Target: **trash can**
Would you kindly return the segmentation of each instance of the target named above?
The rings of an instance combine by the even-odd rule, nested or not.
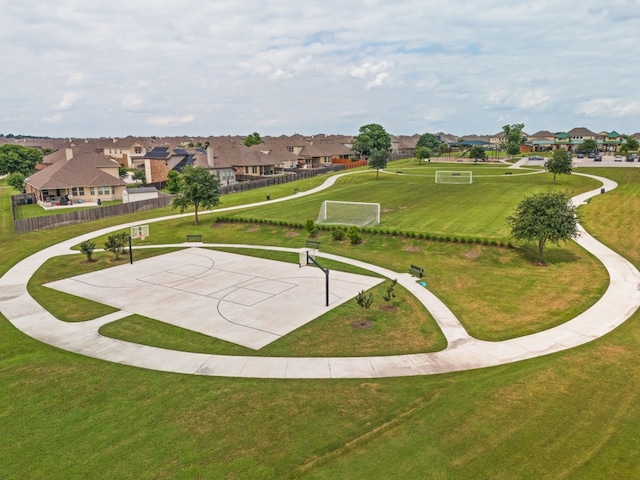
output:
[[[266,196],[266,200],[270,200],[270,194],[267,194]]]
[[[603,186],[600,191],[602,195],[603,194],[605,193],[605,189]]]

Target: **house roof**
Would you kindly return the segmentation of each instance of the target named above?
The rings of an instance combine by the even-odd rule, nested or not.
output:
[[[124,181],[102,170],[102,168],[119,168],[119,163],[107,156],[97,153],[81,153],[68,160],[60,160],[48,167],[31,175],[25,182],[38,189],[55,189],[77,187],[104,186],[112,186],[127,185]]]
[[[571,129],[567,134],[572,137],[580,136],[584,137],[585,136],[597,136],[597,134],[584,127],[578,127]]]

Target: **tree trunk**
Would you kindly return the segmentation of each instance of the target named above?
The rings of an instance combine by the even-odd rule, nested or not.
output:
[[[544,264],[543,255],[543,251],[545,243],[545,240],[539,240],[538,247],[538,252],[539,256],[538,261],[539,264]]]
[[[196,204],[195,209],[195,224],[198,225],[199,225],[198,212],[198,207]]]

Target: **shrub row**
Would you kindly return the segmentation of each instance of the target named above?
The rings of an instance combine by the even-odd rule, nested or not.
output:
[[[513,243],[484,238],[470,238],[455,236],[442,236],[389,229],[375,228],[359,228],[358,231],[364,234],[375,235],[383,235],[396,236],[448,243],[477,244],[488,246],[495,246],[513,248]],[[272,220],[268,219],[259,219],[232,217],[217,217],[215,223],[238,223],[261,224],[280,226],[298,229],[303,229],[307,228],[305,223]],[[333,232],[331,237],[335,240],[341,240],[345,237],[341,232],[347,232],[347,227],[343,226],[335,226],[316,224],[318,230]]]

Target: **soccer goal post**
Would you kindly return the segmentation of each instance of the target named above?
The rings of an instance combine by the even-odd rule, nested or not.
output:
[[[436,171],[435,182],[443,184],[469,184],[473,183],[472,175],[472,171]]]
[[[380,223],[380,204],[376,203],[333,201],[326,200],[322,203],[316,223],[320,224],[341,225],[353,225],[361,227],[371,226]]]

